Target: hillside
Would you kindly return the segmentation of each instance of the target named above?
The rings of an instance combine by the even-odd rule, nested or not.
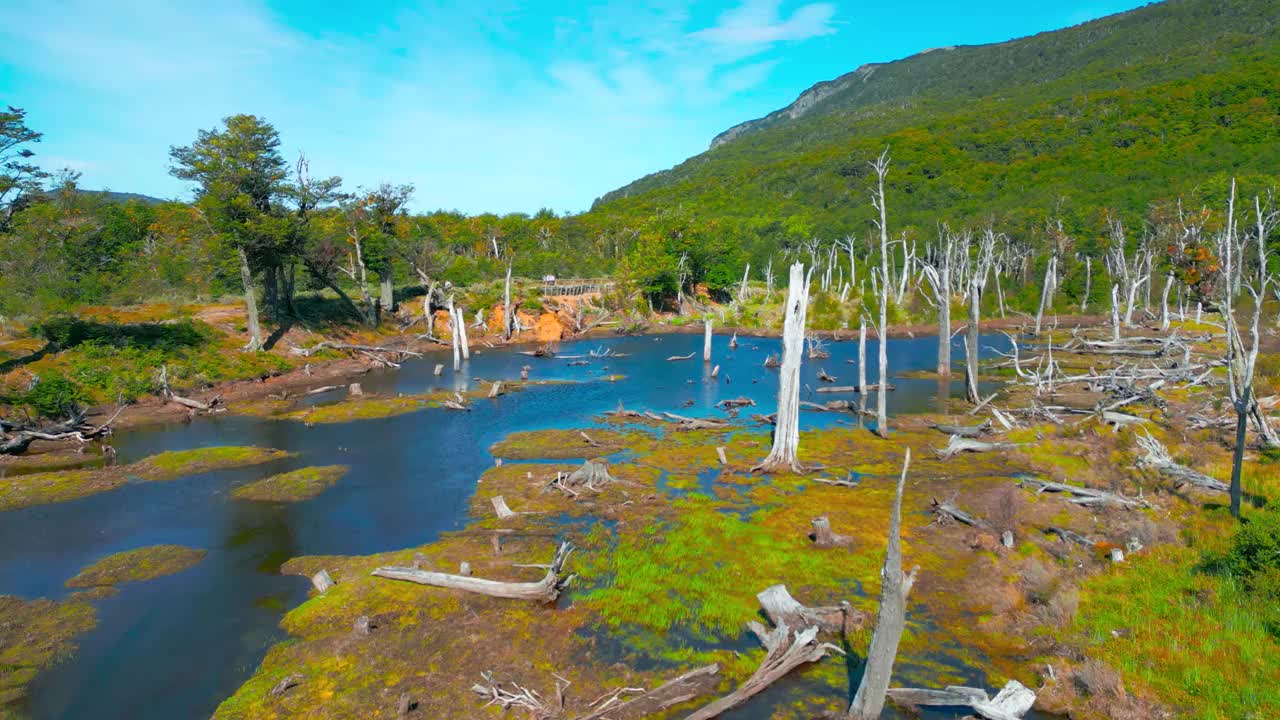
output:
[[[953,219],[1035,214],[1055,207],[1062,213],[1108,206],[1141,214],[1150,202],[1193,191],[1211,177],[1225,173],[1272,175],[1280,165],[1279,99],[1280,27],[1275,4],[1264,0],[1173,0],[1069,28],[993,45],[942,48],[890,63],[869,65],[805,91],[793,105],[719,134],[709,151],[601,197],[592,209],[594,214],[635,216],[678,205],[707,216],[784,219],[825,234],[854,231],[865,224],[865,161],[887,145],[892,147],[899,222],[931,227],[940,215]]]

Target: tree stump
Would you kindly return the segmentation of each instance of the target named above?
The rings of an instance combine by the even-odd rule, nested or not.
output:
[[[837,534],[832,529],[828,517],[824,515],[811,520],[813,531],[810,537],[812,538],[816,547],[825,548],[847,546],[852,543],[849,537]]]

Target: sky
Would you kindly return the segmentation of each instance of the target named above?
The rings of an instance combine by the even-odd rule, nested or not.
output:
[[[64,0],[0,0],[0,102],[28,110],[28,126],[44,134],[35,157],[48,169],[70,168],[82,173],[82,187],[187,199],[191,188],[168,175],[168,150],[235,113],[259,114],[279,129],[286,159],[305,152],[314,175],[341,175],[348,190],[389,182],[414,184],[414,210],[455,209],[467,212],[582,212],[597,197],[644,175],[672,166],[706,149],[712,137],[733,125],[785,106],[807,87],[869,63],[898,59],[932,47],[996,42],[1071,25],[1138,6],[1134,0],[917,0],[891,3],[760,0],[639,0],[600,2],[402,0],[356,3],[345,0]]]

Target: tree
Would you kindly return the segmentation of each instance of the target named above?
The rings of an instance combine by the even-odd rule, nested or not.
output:
[[[890,162],[889,151],[887,147],[871,165],[877,176],[877,184],[876,191],[873,195],[873,204],[879,215],[876,225],[879,231],[881,252],[879,320],[878,325],[879,373],[880,386],[877,393],[877,434],[883,437],[888,437],[887,404],[888,375],[887,370],[887,308],[889,300],[890,281],[889,264],[889,245],[887,229],[887,211],[885,199],[884,183]]]
[[[32,130],[25,125],[26,111],[9,105],[6,110],[0,112],[0,232],[8,231],[14,215],[42,193],[44,181],[49,177],[48,173],[29,161],[35,154],[28,146],[41,140],[42,134]]]
[[[779,385],[778,404],[773,443],[770,453],[764,461],[753,469],[768,471],[789,470],[796,473],[804,472],[797,456],[799,440],[799,394],[800,384],[799,373],[804,351],[804,332],[808,302],[808,291],[811,272],[806,274],[803,263],[794,263],[790,269],[789,284],[784,310],[783,346]]]
[[[958,236],[944,225],[941,229],[938,245],[921,262],[921,270],[938,310],[938,326],[937,373],[942,376],[949,376],[951,372],[951,303],[953,295],[953,283],[954,269],[961,257],[967,254],[969,240],[967,235]]]
[[[280,140],[276,128],[254,115],[236,115],[224,119],[222,129],[201,130],[193,145],[170,148],[171,174],[178,178],[196,183],[196,202],[215,232],[224,235],[237,252],[246,305],[250,339],[245,349],[258,350],[263,348],[254,281],[254,269],[264,270],[270,287],[275,287],[276,272],[294,237],[281,222],[279,200],[286,191],[286,164],[279,151]],[[269,292],[268,301],[277,300]]]
[[[980,325],[981,298],[993,265],[997,236],[989,227],[978,242],[978,254],[974,269],[970,277],[968,291],[969,318],[966,329],[965,338],[966,361],[965,365],[966,397],[970,403],[979,404],[978,384],[979,354],[978,349]]]

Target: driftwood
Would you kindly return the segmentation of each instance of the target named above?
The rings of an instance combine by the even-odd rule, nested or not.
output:
[[[1088,506],[1103,505],[1111,505],[1130,508],[1137,507],[1148,507],[1149,503],[1140,498],[1131,498],[1126,496],[1085,487],[1074,486],[1056,482],[1040,480],[1032,478],[1025,478],[1019,483],[1024,487],[1032,489],[1038,494],[1047,492],[1056,493],[1063,493],[1068,495],[1068,501],[1075,504]]]
[[[976,438],[991,431],[992,426],[989,420],[975,426],[969,426],[949,424],[931,423],[931,428],[948,435],[959,436],[963,438]]]
[[[562,575],[564,565],[574,548],[568,543],[563,541],[558,548],[550,566],[542,580],[535,582],[505,582],[429,571],[407,567],[383,566],[372,571],[373,576],[406,581],[424,585],[461,590],[497,598],[532,600],[547,603],[554,602],[566,586],[571,582],[573,575]]]
[[[764,367],[772,369],[782,366],[776,354],[771,354],[766,357],[764,363]]]
[[[268,693],[270,696],[277,697],[282,695],[290,689],[300,684],[303,679],[302,674],[294,673],[286,676],[279,681]]]
[[[893,391],[897,388],[890,384],[877,383],[875,384],[869,384],[861,388],[857,385],[841,386],[820,387],[816,389],[816,392],[823,393],[863,393],[880,392],[882,388],[886,391]]]
[[[709,429],[714,430],[727,428],[728,426],[726,422],[717,418],[692,418],[678,415],[668,412],[663,412],[662,415],[666,420],[677,423],[677,430],[700,430]]]
[[[844,546],[851,544],[851,538],[835,533],[832,528],[828,517],[824,515],[811,519],[811,525],[813,529],[811,536],[816,547],[825,548]]]
[[[990,720],[1020,720],[1032,707],[1036,699],[1036,693],[1015,680],[1011,680],[991,699],[983,689],[959,686],[949,686],[941,690],[906,688],[898,688],[887,690],[888,695],[896,704],[910,707],[925,706],[968,707],[981,716]]]
[[[74,440],[81,443],[109,436],[112,431],[111,426],[124,408],[122,404],[105,423],[96,426],[87,422],[84,411],[77,409],[65,421],[38,428],[11,422],[0,419],[0,455],[8,454],[15,455],[25,453],[35,440],[52,441]]]
[[[719,679],[719,665],[711,664],[680,675],[655,688],[619,704],[618,698],[626,688],[605,696],[592,704],[595,709],[590,714],[577,718],[577,720],[641,720],[714,691]]]
[[[680,355],[669,356],[666,361],[680,361],[692,359],[695,356],[696,352],[692,352],[687,355],[680,356]]]
[[[957,435],[952,435],[946,448],[934,448],[934,453],[941,459],[948,459],[963,452],[989,452],[1017,448],[1016,444],[1012,443],[1000,442],[991,443],[962,437]]]
[[[744,397],[740,397],[735,399],[725,399],[718,402],[716,407],[726,410],[749,406],[752,407],[756,406],[756,402],[750,398]]]
[[[825,370],[820,368],[818,372],[817,376],[819,380],[824,382],[835,383],[838,378],[834,376],[829,375]]]
[[[1148,432],[1143,435],[1135,435],[1135,441],[1146,451],[1146,455],[1139,459],[1139,464],[1153,469],[1172,480],[1178,485],[1189,484],[1204,489],[1216,492],[1229,493],[1230,487],[1225,483],[1207,475],[1175,462],[1163,444]]]
[[[510,509],[505,500],[504,496],[499,495],[491,498],[492,504],[499,519],[509,519],[518,515]]]
[[[913,568],[910,574],[902,572],[901,539],[901,509],[903,492],[911,455],[909,446],[906,451],[901,475],[896,490],[882,575],[880,602],[875,626],[867,653],[865,670],[847,714],[848,720],[877,720],[881,715],[905,621],[906,601],[915,579],[918,568]]]

